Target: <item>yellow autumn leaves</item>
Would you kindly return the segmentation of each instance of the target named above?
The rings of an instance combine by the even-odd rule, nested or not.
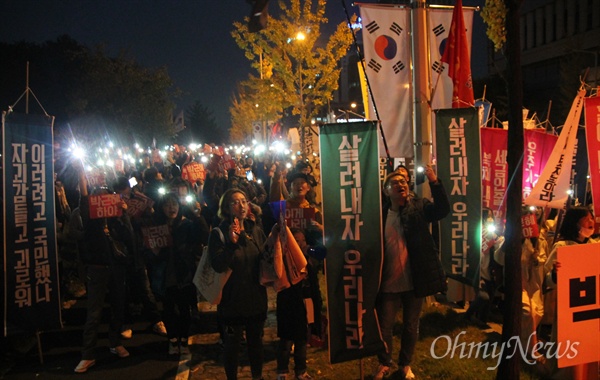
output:
[[[506,41],[506,26],[505,28],[507,9],[504,0],[486,0],[485,5],[481,13],[482,18],[487,25],[486,35],[494,44],[495,50],[499,51],[503,46]]]

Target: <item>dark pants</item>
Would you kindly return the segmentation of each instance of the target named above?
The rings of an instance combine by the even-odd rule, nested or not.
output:
[[[466,317],[477,316],[482,322],[486,323],[488,319],[491,308],[493,303],[496,290],[496,286],[495,281],[491,280],[487,280],[482,278],[480,284],[476,298],[471,302],[469,308],[465,314]]]
[[[87,289],[88,300],[87,301],[87,316],[83,334],[83,340],[82,359],[89,360],[96,358],[94,351],[97,344],[98,336],[98,330],[102,316],[102,312],[106,298],[107,293],[109,293],[109,305],[111,314],[110,319],[108,336],[110,347],[115,347],[121,345],[121,328],[123,324],[126,294],[126,287],[125,282],[126,270],[125,266],[116,265],[108,266],[89,265],[86,269]]]
[[[158,310],[156,299],[152,291],[146,268],[142,266],[131,265],[128,269],[128,277],[129,293],[131,298],[129,302],[141,302],[146,317],[151,324],[154,324],[161,321],[161,316]]]
[[[226,375],[228,380],[236,380],[238,371],[239,354],[241,346],[241,340],[244,329],[246,332],[247,348],[253,380],[262,378],[262,370],[264,357],[263,346],[264,320],[253,319],[238,325],[223,324],[224,334],[224,364]]]
[[[289,364],[291,348],[294,344],[294,371],[297,376],[306,372],[307,366],[306,362],[307,354],[307,344],[306,340],[300,341],[296,341],[284,339],[280,339],[277,351],[277,374],[287,374],[289,371]]]
[[[191,323],[192,310],[197,307],[197,299],[196,290],[194,285],[189,285],[182,288],[174,287],[167,288],[163,303],[163,319],[167,330],[168,338],[171,339],[176,338],[187,341],[188,336]]]
[[[403,326],[401,338],[401,346],[398,361],[399,366],[405,366],[410,364],[417,343],[419,330],[419,320],[424,298],[415,297],[413,290],[399,293],[382,293],[378,295],[376,308],[380,322],[381,332],[387,347],[386,351],[379,354],[378,357],[381,364],[390,366],[393,344],[393,330],[396,320],[396,316],[402,306],[403,313]]]

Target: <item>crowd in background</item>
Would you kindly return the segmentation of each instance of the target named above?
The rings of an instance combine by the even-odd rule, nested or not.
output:
[[[153,205],[141,219],[131,221],[134,242],[131,247],[135,261],[127,270],[128,302],[140,305],[156,332],[167,335],[170,341],[169,353],[185,353],[187,349],[187,332],[197,299],[191,283],[192,272],[180,273],[187,263],[197,263],[203,246],[208,244],[210,230],[223,224],[223,215],[235,211],[223,209],[222,198],[227,191],[238,190],[248,205],[245,216],[267,236],[277,222],[268,203],[286,198],[292,207],[321,207],[315,187],[318,183],[318,165],[305,159],[271,151],[256,154],[251,150],[242,150],[229,154],[217,147],[205,148],[202,153],[182,147],[161,152],[156,149],[140,150],[129,160],[124,158],[122,167],[101,168],[103,179],[89,190],[116,192],[128,197],[144,196],[152,199]],[[536,333],[530,348],[538,341],[556,340],[556,279],[561,268],[555,257],[558,246],[597,243],[597,235],[592,235],[594,223],[590,206],[583,207],[573,205],[559,218],[556,211],[524,208],[523,215],[534,214],[539,232],[534,236],[524,237],[522,247],[522,339],[525,344],[532,333]],[[503,230],[487,230],[488,225],[502,226],[502,221],[494,221],[492,210],[487,210],[482,218],[483,232],[479,286],[475,287],[475,294],[465,315],[468,322],[485,327],[493,310],[502,307],[503,267]],[[75,162],[70,151],[63,149],[55,164],[57,176],[56,188],[60,254],[64,264],[82,261],[85,248],[78,246],[85,234],[81,220],[79,178],[70,170]],[[143,249],[138,230],[145,223],[165,223],[172,226],[177,244],[166,252]],[[302,346],[307,343],[292,333],[282,332],[279,361],[281,374],[285,374],[291,345],[300,347],[298,360],[302,363]],[[76,265],[62,270],[64,285],[71,297],[81,296],[82,267]],[[547,375],[560,372],[555,363],[548,363],[543,352],[529,350],[528,355],[536,359],[541,372]],[[192,162],[203,162],[204,177],[191,181],[182,177],[183,167]],[[318,244],[319,235],[308,231],[294,231],[298,241],[305,240],[307,246]],[[298,178],[309,185],[300,202],[295,201],[293,181]],[[571,368],[558,375],[566,378],[585,378],[588,368]],[[112,344],[116,355],[123,356],[119,339],[115,338]],[[318,262],[314,262],[313,276],[321,268]],[[84,162],[83,172],[99,171],[98,165],[92,170],[86,169]],[[319,337],[320,328],[311,331]],[[157,303],[162,305],[162,314],[158,310]],[[240,341],[229,342],[235,347]]]
[[[258,276],[256,262],[265,248],[266,237],[277,225],[278,219],[270,207],[270,201],[288,200],[290,207],[314,207],[319,215],[313,168],[309,161],[285,152],[255,154],[252,150],[204,146],[201,152],[179,146],[168,147],[164,150],[116,149],[107,146],[90,155],[77,155],[76,148],[70,147],[57,152],[55,161],[59,255],[65,296],[63,307],[67,308],[87,291],[87,319],[84,328],[82,358],[74,372],[85,372],[94,365],[98,329],[105,300],[109,300],[111,315],[109,338],[110,352],[121,358],[130,356],[122,341],[132,337],[127,325],[135,313],[149,321],[151,330],[168,338],[168,355],[189,354],[188,341],[191,322],[198,311],[198,294],[192,281],[204,246],[209,245],[214,270],[233,269],[218,307],[219,328],[225,352],[225,371],[230,379],[236,378],[237,362],[242,336],[247,340],[253,375],[260,379],[262,370],[262,330],[266,316],[266,288],[253,279]],[[318,342],[322,340],[320,318],[322,301],[316,273],[321,269],[320,261],[312,259],[309,276],[283,301],[290,305],[303,301],[306,292],[315,299],[315,317],[307,318],[304,310],[292,333],[295,339],[280,346],[280,378],[285,379],[292,343],[296,342],[296,378],[307,380],[311,378],[306,371],[306,358],[298,355],[311,337]],[[89,197],[101,194],[119,194],[123,213],[119,218],[90,219],[88,207]],[[149,247],[144,237],[144,228],[168,228],[171,241],[165,246]],[[318,226],[316,231],[295,231],[295,237],[302,238],[304,255],[310,246],[322,243],[322,229]],[[126,211],[135,199],[143,201],[144,209],[134,214]],[[195,164],[193,176],[185,168]],[[126,252],[115,259],[115,251]],[[320,224],[315,220],[312,229]],[[288,314],[288,321],[295,319]]]

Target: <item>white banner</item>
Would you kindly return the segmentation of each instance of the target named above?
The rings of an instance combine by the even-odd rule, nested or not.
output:
[[[363,38],[366,72],[382,126],[389,152],[390,157],[413,157],[414,153],[413,149],[411,77],[410,66],[411,54],[410,50],[411,42],[409,34],[410,27],[409,22],[410,10],[406,8],[360,4],[363,29]],[[380,139],[380,153],[385,155],[385,149]]]
[[[524,201],[525,205],[530,205],[560,209],[564,209],[569,195],[571,172],[577,137],[577,132],[586,90],[579,90],[552,153],[529,196]]]

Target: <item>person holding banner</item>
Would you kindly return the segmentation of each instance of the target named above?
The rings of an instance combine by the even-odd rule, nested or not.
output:
[[[167,335],[166,329],[157,305],[156,299],[151,289],[145,262],[142,252],[140,240],[142,236],[141,227],[141,220],[143,215],[150,215],[152,212],[152,201],[148,198],[141,194],[134,194],[129,181],[126,177],[120,176],[115,181],[113,188],[117,194],[119,194],[128,206],[127,211],[131,218],[131,222],[135,232],[136,240],[132,253],[132,260],[128,261],[127,274],[128,295],[131,297],[130,302],[141,303],[147,317],[151,324],[151,329],[156,333],[163,336]],[[131,328],[124,331],[123,337],[131,337]],[[143,207],[137,205],[142,203]]]
[[[217,316],[223,328],[224,352],[224,368],[228,380],[237,379],[240,346],[243,332],[246,332],[247,348],[253,380],[262,379],[263,358],[264,360],[263,345],[264,324],[267,314],[267,289],[259,283],[259,266],[263,248],[267,239],[261,227],[248,218],[248,210],[249,202],[244,192],[239,189],[227,189],[220,198],[218,215],[221,220],[219,227],[225,238],[224,243],[218,231],[213,230],[210,235],[208,248],[211,264],[215,271],[221,273],[230,268],[232,272],[222,291],[222,297],[217,309]],[[272,231],[273,235],[279,233],[279,228],[276,224]]]
[[[185,218],[182,214],[183,209],[178,194],[168,193],[162,197],[156,209],[155,218],[155,226],[168,226],[170,241],[165,244],[158,244],[151,248],[160,264],[155,268],[162,268],[161,294],[163,294],[163,321],[165,322],[169,344],[168,353],[171,355],[190,354],[188,343],[189,333],[193,312],[197,307],[197,299],[196,288],[192,281],[196,270],[196,266],[199,259],[198,255],[202,252],[202,245],[206,243],[208,232],[206,224],[202,224],[198,221]]]
[[[99,194],[109,195],[105,189],[100,189],[92,196],[88,196],[87,181],[83,167],[79,167],[79,181],[81,198],[80,203],[81,218],[84,230],[84,241],[86,245],[83,251],[82,260],[86,269],[87,291],[88,296],[87,307],[87,315],[83,335],[82,359],[74,370],[78,373],[83,373],[95,364],[95,350],[98,339],[98,330],[107,293],[110,293],[109,301],[111,312],[108,336],[111,353],[121,358],[129,357],[129,353],[121,343],[121,331],[123,324],[126,295],[126,269],[129,258],[127,252],[132,252],[134,243],[133,230],[127,213],[121,212],[127,206],[122,200],[107,210],[100,207],[92,209],[92,197],[95,201],[101,199]],[[114,217],[101,217],[114,210],[121,211]]]
[[[431,166],[427,165],[424,172],[429,181],[433,200],[411,196],[407,175],[396,172],[387,175],[383,184],[385,194],[389,199],[389,205],[383,207],[384,235],[384,252],[381,283],[376,302],[376,307],[382,335],[386,345],[386,350],[378,354],[379,365],[374,374],[374,379],[379,380],[388,375],[392,366],[393,329],[400,306],[403,310],[403,328],[398,362],[400,374],[404,379],[414,379],[415,375],[412,371],[410,365],[418,338],[420,314],[425,297],[446,290],[446,277],[441,265],[437,246],[430,232],[429,224],[445,217],[450,211],[450,205],[444,187],[438,179]]]
[[[558,241],[554,244],[546,262],[544,268],[546,272],[545,281],[545,286],[551,289],[555,289],[557,285],[557,279],[558,273],[561,267],[561,263],[557,261],[558,248],[568,246],[582,244],[598,244],[599,242],[592,238],[594,231],[594,216],[587,207],[579,206],[568,208],[565,214],[559,229]],[[598,374],[598,363],[588,363],[559,369],[553,366],[558,362],[554,359],[549,364],[554,368],[550,368],[554,373],[552,378],[571,379],[589,379]],[[559,320],[555,318],[552,328],[551,341],[556,343],[558,339],[557,331]]]

